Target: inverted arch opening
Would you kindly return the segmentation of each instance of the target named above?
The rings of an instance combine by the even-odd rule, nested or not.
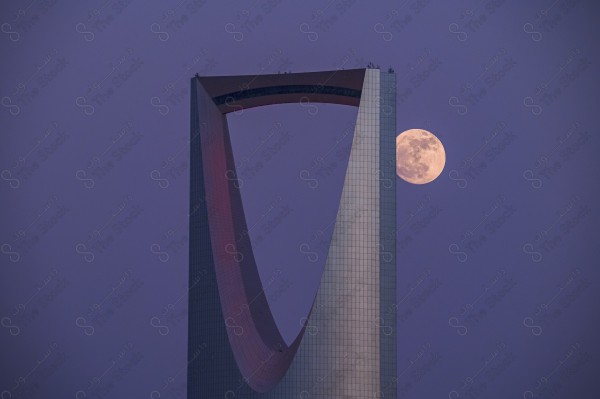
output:
[[[330,104],[300,105],[283,104],[246,110],[240,115],[228,114],[227,118],[241,196],[253,253],[269,307],[285,343],[291,344],[301,329],[300,319],[307,316],[319,285],[333,231],[334,223],[339,205],[357,114],[357,108]]]

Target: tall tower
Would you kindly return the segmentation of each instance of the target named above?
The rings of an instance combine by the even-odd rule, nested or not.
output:
[[[396,288],[395,237],[396,220],[395,161],[395,133],[396,96],[395,75],[374,68],[335,71],[251,76],[195,77],[191,83],[190,260],[188,374],[188,398],[362,398],[396,398],[396,327],[395,310]],[[320,285],[310,312],[297,338],[288,346],[282,338],[269,308],[258,273],[246,225],[225,114],[252,107],[292,102],[322,102],[358,106],[357,120],[335,225]]]

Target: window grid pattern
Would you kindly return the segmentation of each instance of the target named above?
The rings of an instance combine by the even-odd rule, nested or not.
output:
[[[379,313],[379,184],[376,173],[379,167],[379,70],[366,70],[351,150],[334,230],[321,282],[303,340],[294,361],[283,381],[266,398],[371,398],[378,391],[380,382],[379,331],[377,320]]]

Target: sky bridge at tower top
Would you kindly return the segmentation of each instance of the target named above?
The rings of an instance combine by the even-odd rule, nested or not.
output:
[[[359,106],[365,74],[368,68],[294,73],[281,73],[262,75],[214,76],[196,76],[191,79],[197,81],[212,99],[221,112],[225,114],[255,107],[275,104],[294,103],[306,104],[313,103],[327,103],[354,106]]]

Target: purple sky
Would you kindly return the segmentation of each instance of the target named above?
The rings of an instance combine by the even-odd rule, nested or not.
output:
[[[544,0],[521,2],[493,0],[362,2],[348,0],[292,2],[263,1],[106,1],[74,2],[10,0],[2,3],[0,42],[2,48],[0,178],[1,219],[0,238],[2,368],[0,382],[3,397],[77,397],[184,397],[187,333],[187,225],[189,165],[189,78],[194,75],[227,75],[311,71],[363,67],[370,61],[397,72],[397,129],[424,128],[436,134],[446,147],[447,163],[441,177],[427,186],[414,186],[398,179],[398,362],[400,391],[406,398],[463,397],[476,391],[484,398],[591,397],[598,366],[598,257],[597,234],[598,129],[598,6],[592,1]],[[285,337],[291,340],[316,290],[324,259],[322,248],[317,261],[297,249],[304,243],[321,249],[312,236],[334,219],[344,171],[336,148],[321,167],[317,189],[299,176],[353,124],[357,109],[344,106],[295,104],[258,108],[228,118],[243,185],[242,192],[249,226],[280,197],[252,234],[264,233],[255,253],[263,281],[274,280],[266,292]],[[412,363],[422,348],[425,354]]]

